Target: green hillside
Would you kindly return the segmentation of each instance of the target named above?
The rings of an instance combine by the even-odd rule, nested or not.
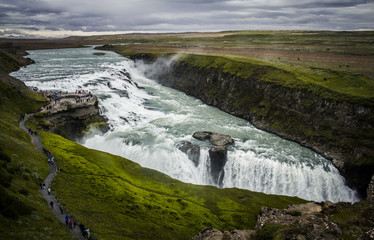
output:
[[[89,149],[54,134],[44,132],[41,133],[43,145],[53,153],[58,160],[57,165],[61,169],[54,181],[53,189],[69,212],[91,229],[99,239],[188,239],[206,227],[211,226],[222,230],[254,228],[259,210],[263,206],[270,206],[280,208],[284,208],[291,203],[305,202],[301,199],[282,196],[269,195],[237,189],[220,189],[210,186],[201,186],[183,183],[151,169],[143,168],[139,165],[126,159],[106,153]]]
[[[30,137],[25,132],[19,128],[19,124],[20,116],[25,113],[32,112],[37,108],[45,104],[45,99],[41,96],[28,90],[22,82],[7,75],[4,71],[0,71],[0,183],[0,239],[58,239],[62,240],[69,239],[73,239],[63,224],[60,223],[50,210],[48,205],[38,190],[39,185],[48,174],[49,169],[44,155],[36,150],[30,141]],[[0,66],[2,70],[4,66]]]

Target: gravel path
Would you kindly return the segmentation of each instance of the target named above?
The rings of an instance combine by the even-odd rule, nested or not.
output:
[[[60,208],[60,204],[53,193],[48,194],[48,189],[51,185],[51,183],[53,179],[57,173],[58,172],[55,165],[49,164],[49,170],[50,168],[49,174],[45,180],[44,182],[45,186],[45,188],[41,189],[39,189],[42,195],[46,200],[48,205],[51,209],[55,216],[64,224],[65,224],[65,216],[69,214],[64,210],[61,212]],[[39,151],[43,152],[43,149],[41,139],[38,135],[34,134],[30,134],[29,130],[26,128],[24,124],[26,120],[30,118],[33,114],[27,114],[24,118],[24,119],[20,121],[20,128],[30,135],[31,139],[31,141]],[[70,229],[70,227],[66,226],[70,231],[73,235],[79,239],[86,239],[82,234],[78,225],[78,223],[75,228]],[[51,207],[51,202],[53,202],[53,207]],[[47,165],[47,159],[45,162],[46,162]]]

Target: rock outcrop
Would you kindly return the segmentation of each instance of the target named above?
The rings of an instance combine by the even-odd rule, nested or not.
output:
[[[87,134],[91,126],[95,125],[94,126],[98,131],[105,132],[110,129],[106,122],[107,121],[104,116],[100,115],[97,97],[93,95],[90,101],[81,103],[75,103],[75,99],[76,95],[72,94],[73,95],[65,95],[57,107],[51,111],[42,111],[42,114],[35,117],[40,119],[40,125],[44,130],[52,132],[60,135],[70,140],[75,141]]]
[[[232,239],[293,239],[298,240],[353,239],[367,240],[374,239],[374,209],[367,204],[356,203],[355,206],[348,203],[337,203],[325,202],[319,203],[309,202],[304,204],[290,205],[285,209],[262,207],[257,218],[257,223],[254,229],[242,231],[236,230],[228,232],[224,232],[210,227],[205,229],[194,237],[193,240],[206,240],[217,239],[221,240]]]
[[[212,178],[215,184],[221,186],[224,175],[224,166],[227,160],[227,145],[235,143],[234,141],[230,136],[211,132],[195,132],[192,136],[196,139],[204,141],[204,140],[208,140],[214,145],[209,150],[211,173]]]
[[[193,135],[194,138],[200,140],[209,140],[213,145],[218,146],[226,146],[229,144],[233,144],[234,142],[234,141],[230,136],[217,133],[209,132],[195,132]]]
[[[183,141],[177,144],[178,149],[185,153],[192,162],[197,166],[199,165],[200,153],[200,146],[192,144],[191,142],[187,141]]]
[[[326,217],[321,217],[321,214],[323,207],[327,207],[332,204],[326,202],[327,206],[314,203],[306,203],[308,204],[294,205],[290,205],[287,209],[283,210],[272,208],[263,207],[259,214],[256,227],[256,231],[259,232],[267,227],[276,225],[279,229],[283,227],[290,230],[285,230],[279,233],[274,233],[275,238],[278,234],[281,238],[286,236],[289,239],[339,239],[343,232],[339,226]]]
[[[255,231],[251,230],[240,230],[226,231],[222,232],[219,230],[211,227],[207,227],[209,228],[206,228],[197,235],[190,240],[242,240],[253,239],[252,237]]]
[[[336,165],[351,187],[356,188],[362,196],[366,197],[366,190],[374,171],[374,164],[372,160],[374,155],[373,143],[374,127],[374,108],[372,103],[358,103],[345,101],[342,96],[339,100],[320,97],[304,87],[288,87],[275,82],[260,80],[262,78],[266,78],[266,74],[276,72],[282,72],[282,70],[267,66],[260,67],[256,65],[248,66],[256,68],[252,75],[242,76],[231,74],[223,69],[214,67],[215,61],[218,57],[212,57],[211,60],[204,57],[194,55],[195,61],[213,61],[208,67],[201,67],[182,60],[169,64],[167,70],[159,72],[152,71],[152,77],[157,79],[163,85],[174,88],[200,99],[207,104],[215,106],[228,113],[248,120],[257,127],[276,134],[282,137],[299,143],[314,150],[329,159]],[[149,62],[155,60],[145,54],[133,55],[132,59],[144,59]]]

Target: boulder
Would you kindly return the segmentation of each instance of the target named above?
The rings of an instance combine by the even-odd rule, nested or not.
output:
[[[131,80],[132,79],[130,73],[124,69],[123,71],[120,71],[120,74],[126,77],[127,77],[127,79]]]
[[[209,140],[211,135],[214,133],[210,132],[195,132],[193,135],[194,138],[200,140],[204,141],[205,140]]]
[[[223,234],[220,230],[210,227],[208,227],[206,228],[190,240],[222,240],[223,238]]]
[[[218,134],[219,133],[214,133],[210,135],[210,141],[213,145],[220,146],[226,146],[234,143],[234,141],[230,136],[226,135]]]
[[[234,141],[230,136],[217,133],[210,132],[204,131],[199,132],[195,132],[193,135],[194,138],[203,141],[208,140],[214,145],[209,149],[209,153],[211,170],[211,175],[214,183],[220,186],[222,182],[224,174],[223,168],[227,160],[227,145],[235,143]]]
[[[192,144],[191,142],[187,141],[183,141],[177,144],[178,149],[185,153],[188,157],[190,160],[194,162],[195,166],[198,166],[200,157],[200,146]]]
[[[211,165],[211,174],[213,178],[214,183],[220,185],[222,184],[222,182],[224,174],[223,170],[225,163],[226,165],[227,157],[227,147],[225,146],[214,146],[209,149],[209,154]]]
[[[217,133],[202,131],[204,132],[195,132],[193,135],[194,138],[200,140],[209,140],[213,145],[220,146],[225,146],[229,144],[233,144],[234,142],[234,141],[230,136]]]
[[[311,202],[306,204],[292,205],[288,206],[288,208],[283,210],[274,208],[262,207],[258,216],[256,228],[256,232],[260,232],[265,226],[274,225],[286,227],[284,228],[305,229],[302,231],[282,231],[287,237],[287,239],[339,239],[342,235],[342,231],[338,225],[330,220],[328,217],[323,215],[323,212],[331,205],[329,204],[325,205]]]
[[[93,55],[101,56],[106,54],[103,52],[94,52]]]
[[[191,239],[192,240],[246,240],[253,239],[254,230],[237,230],[227,231],[221,232],[220,230],[210,227],[208,227]]]

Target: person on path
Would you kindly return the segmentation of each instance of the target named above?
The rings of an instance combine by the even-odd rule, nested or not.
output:
[[[65,217],[65,223],[67,227],[69,223],[69,217],[67,214]]]
[[[88,240],[90,237],[90,230],[89,229],[85,229],[84,232],[84,236],[87,237]]]
[[[63,206],[61,204],[60,207],[61,214],[63,214]]]
[[[46,186],[44,182],[43,184],[43,188],[44,190]]]
[[[40,190],[42,190],[43,186],[42,182],[41,184],[40,182]]]
[[[72,229],[72,226],[73,224],[71,219],[69,222],[69,228]]]
[[[51,190],[49,186],[48,188],[48,195],[52,194],[51,193]]]
[[[52,200],[50,203],[51,208],[53,209],[53,206],[54,204]]]

